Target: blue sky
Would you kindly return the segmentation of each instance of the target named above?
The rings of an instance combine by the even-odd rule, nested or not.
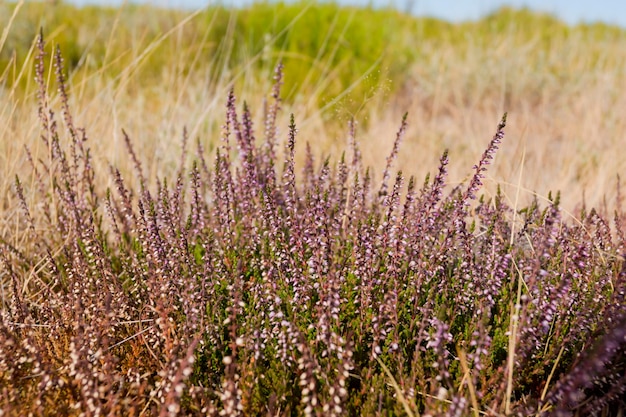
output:
[[[601,21],[620,25],[626,28],[626,1],[622,0],[511,0],[507,1],[497,0],[476,0],[472,1],[448,0],[397,0],[397,2],[404,1],[405,5],[409,1],[413,1],[413,11],[417,14],[433,15],[455,21],[478,18],[505,4],[517,7],[528,7],[534,10],[539,10],[551,13],[571,24],[582,22],[588,22]]]
[[[528,7],[532,9],[552,13],[568,23],[591,22],[600,21],[619,25],[626,28],[626,0],[467,0],[336,0],[340,3],[382,6],[391,4],[402,10],[410,9],[414,14],[434,16],[454,21],[477,19],[503,5],[508,5],[518,7]],[[213,0],[136,0],[134,1],[150,2],[161,5],[190,8],[200,8]],[[79,4],[89,3],[118,4],[125,0],[71,0]],[[220,3],[240,5],[251,2],[249,0],[221,0]]]

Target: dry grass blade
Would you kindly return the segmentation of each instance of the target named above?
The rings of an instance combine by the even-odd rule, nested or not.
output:
[[[521,303],[522,283],[524,280],[521,272],[518,268],[516,263],[514,261],[515,268],[518,274],[516,305],[510,307],[512,312],[509,327],[509,340],[507,362],[507,375],[505,399],[504,404],[505,414],[509,415],[511,411],[511,400],[513,389],[513,376],[515,368],[515,352],[517,343],[518,331],[521,307]]]
[[[457,345],[457,352],[464,375],[463,381],[467,381],[467,384],[469,389],[473,412],[475,417],[477,417],[480,415],[479,411],[479,407],[477,399],[476,391],[471,375],[471,370],[468,366],[466,355],[464,351]]]
[[[2,51],[8,37],[9,33],[10,30],[14,21],[17,16],[19,11],[24,4],[26,0],[20,0],[15,6],[12,14],[10,18],[8,23],[4,29],[2,33],[2,37],[0,39],[0,52]]]
[[[550,373],[545,383],[545,385],[540,398],[541,398],[542,402],[545,398],[551,381],[565,349],[565,345],[563,345],[560,350],[556,359],[553,365]]]
[[[377,355],[376,359],[382,368],[389,379],[391,385],[394,389],[396,394],[404,409],[406,413],[409,417],[419,417],[419,413],[412,411],[416,409],[415,405],[410,402],[405,396],[403,391],[396,381],[388,368]]]

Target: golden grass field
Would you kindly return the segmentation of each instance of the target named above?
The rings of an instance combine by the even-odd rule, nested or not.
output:
[[[132,176],[122,137],[122,128],[129,134],[151,176],[171,174],[179,160],[180,138],[184,127],[209,150],[217,144],[224,117],[227,91],[233,86],[240,103],[247,100],[255,116],[256,130],[261,133],[262,101],[271,94],[271,70],[280,58],[288,61],[285,78],[290,82],[280,121],[285,138],[289,114],[294,112],[299,130],[298,147],[310,141],[314,153],[338,159],[347,142],[347,123],[353,116],[359,124],[357,135],[365,160],[379,176],[404,112],[409,113],[409,128],[400,153],[399,168],[421,181],[428,172],[434,173],[442,150],[450,148],[450,182],[462,182],[471,172],[490,139],[503,112],[509,112],[507,134],[493,166],[489,169],[485,192],[493,192],[498,183],[512,203],[526,201],[535,193],[541,202],[552,191],[561,190],[563,208],[573,213],[584,201],[588,207],[615,207],[617,174],[624,174],[626,165],[622,156],[626,135],[626,31],[601,25],[569,27],[555,19],[525,11],[503,10],[479,22],[454,25],[413,18],[388,11],[351,11],[351,18],[341,25],[331,19],[317,55],[282,51],[276,39],[280,36],[296,36],[302,19],[323,14],[325,7],[302,3],[290,7],[293,18],[282,28],[276,25],[259,41],[267,44],[258,52],[235,43],[243,10],[225,10],[221,16],[230,16],[227,23],[202,11],[184,13],[128,6],[108,11],[109,20],[74,25],[79,60],[69,75],[70,99],[77,125],[85,127],[103,186],[108,186],[108,162],[120,167],[127,177]],[[23,146],[28,146],[37,157],[46,157],[39,135],[32,43],[40,25],[43,29],[50,51],[67,29],[63,22],[72,12],[99,17],[98,9],[68,9],[62,5],[22,3],[3,4],[4,28],[0,44],[4,64],[0,71],[0,167],[5,211],[15,206],[11,189],[16,174],[30,172]],[[349,74],[343,85],[336,74],[350,68],[351,61],[330,59],[337,50],[363,40],[349,29],[365,17],[388,24],[379,59],[370,68]],[[205,26],[226,25],[225,34],[217,45],[207,32],[199,32],[197,20],[204,18]],[[11,34],[20,34],[22,43],[32,47],[16,52]],[[266,5],[258,19],[272,19],[272,8]],[[412,53],[389,53],[400,44]],[[97,63],[91,61],[96,50],[105,50]],[[366,83],[368,88],[349,89]],[[56,82],[48,80],[52,92]]]

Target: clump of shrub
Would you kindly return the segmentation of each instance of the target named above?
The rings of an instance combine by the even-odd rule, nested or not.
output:
[[[624,409],[626,326],[623,211],[618,210],[612,223],[593,209],[570,221],[562,219],[557,196],[548,207],[511,208],[499,194],[493,200],[477,199],[483,175],[504,137],[505,115],[468,183],[449,190],[446,184],[448,153],[443,153],[437,174],[420,184],[392,171],[408,121],[403,118],[380,182],[361,162],[354,123],[349,126],[349,150],[340,157],[317,162],[310,147],[301,173],[295,165],[296,117],[292,115],[283,152],[276,116],[281,109],[282,66],[278,65],[262,128],[253,125],[249,107],[238,108],[233,90],[228,96],[221,146],[210,164],[199,141],[192,167],[186,167],[188,139],[183,133],[181,163],[176,177],[147,179],[130,137],[124,136],[140,187],[130,188],[118,170],[111,166],[112,189],[100,190],[91,162],[86,130],[74,125],[68,102],[60,51],[54,57],[61,104],[61,120],[50,107],[44,80],[44,42],[38,38],[41,136],[50,154],[46,161],[27,156],[32,166],[32,182],[16,178],[14,190],[22,212],[18,227],[0,240],[3,296],[0,328],[0,415],[123,415],[592,415]],[[36,193],[35,205],[26,204],[29,194]]]

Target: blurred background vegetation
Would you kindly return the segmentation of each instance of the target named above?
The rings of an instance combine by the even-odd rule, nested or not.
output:
[[[356,97],[367,97],[383,85],[386,92],[392,93],[403,87],[410,69],[438,48],[453,45],[460,55],[474,48],[488,48],[506,33],[512,49],[527,45],[531,38],[537,59],[574,31],[582,38],[599,42],[585,44],[589,70],[596,65],[603,42],[626,38],[623,30],[602,24],[568,26],[553,17],[525,10],[501,9],[479,21],[453,24],[430,18],[418,18],[390,9],[345,7],[332,3],[259,3],[243,8],[210,7],[194,13],[148,6],[127,4],[119,8],[96,6],[78,7],[67,3],[25,2],[11,23],[17,3],[0,3],[0,28],[10,28],[0,54],[3,83],[10,88],[28,57],[36,34],[42,28],[48,42],[59,45],[75,83],[97,70],[114,79],[132,67],[142,75],[135,80],[135,88],[141,88],[162,81],[163,72],[174,59],[181,73],[197,72],[216,73],[215,69],[236,74],[244,70],[264,78],[280,58],[284,61],[287,76],[284,92],[288,100],[300,94],[314,97],[321,106],[348,90]],[[20,79],[22,89],[31,79]],[[551,72],[557,76],[560,68],[554,67]],[[193,54],[197,59],[180,60]]]
[[[145,164],[155,173],[165,174],[177,165],[177,148],[183,127],[187,127],[193,140],[200,139],[210,151],[218,142],[227,90],[231,88],[251,106],[256,122],[261,123],[263,102],[270,94],[274,67],[281,59],[286,66],[282,97],[286,103],[280,124],[286,132],[288,114],[293,112],[302,134],[297,146],[312,142],[315,152],[339,156],[346,143],[347,121],[353,117],[360,123],[358,135],[366,162],[379,172],[403,113],[408,111],[410,126],[398,167],[421,178],[436,167],[439,155],[447,148],[451,150],[451,179],[462,182],[482,153],[503,111],[509,111],[508,135],[491,174],[499,184],[529,196],[547,196],[549,191],[564,190],[564,205],[573,208],[583,200],[597,206],[614,189],[616,173],[626,174],[626,163],[616,157],[626,136],[626,29],[602,24],[568,25],[551,16],[527,10],[503,8],[479,20],[455,24],[431,18],[415,17],[390,9],[340,6],[330,2],[259,3],[241,8],[211,7],[193,12],[127,4],[116,8],[97,6],[77,7],[64,2],[22,2],[0,4],[0,97],[8,98],[0,104],[0,140],[6,169],[24,166],[23,145],[37,143],[36,90],[34,83],[33,42],[41,27],[46,38],[48,59],[57,43],[61,48],[69,76],[70,98],[79,124],[86,127],[89,137],[95,137],[94,154],[102,157],[102,163],[125,164],[119,131],[124,128],[144,151]],[[54,75],[47,82],[54,92]]]

